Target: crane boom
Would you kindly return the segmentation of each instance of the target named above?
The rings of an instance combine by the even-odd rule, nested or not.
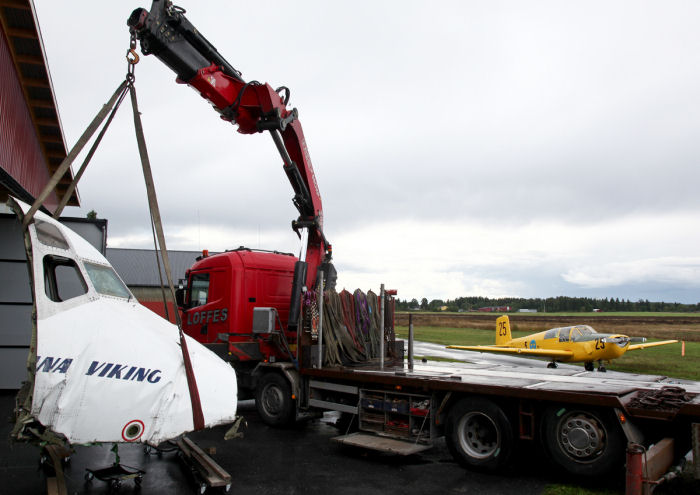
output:
[[[170,0],[153,0],[150,11],[140,8],[133,11],[127,22],[131,32],[141,43],[143,55],[153,54],[177,74],[177,82],[191,86],[213,105],[223,119],[238,125],[238,133],[247,134],[269,131],[284,162],[283,168],[294,191],[293,202],[300,215],[291,225],[302,240],[300,260],[296,268],[292,296],[290,326],[296,322],[295,312],[299,305],[302,286],[313,287],[316,281],[318,268],[330,266],[332,250],[323,233],[323,212],[321,198],[297,110],[288,108],[289,90],[285,87],[274,89],[268,84],[255,81],[246,82],[242,76],[186,18],[184,9],[174,6]]]

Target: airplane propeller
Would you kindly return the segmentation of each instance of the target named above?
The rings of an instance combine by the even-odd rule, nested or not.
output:
[[[601,338],[601,341],[605,343],[614,344],[619,345],[617,346],[623,347],[627,345],[631,340],[631,338],[626,336],[619,336],[611,337],[613,336],[609,337],[605,337]]]

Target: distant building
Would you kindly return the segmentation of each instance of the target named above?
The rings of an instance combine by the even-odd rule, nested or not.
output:
[[[142,249],[106,248],[106,257],[140,303],[157,314],[165,318],[165,309],[161,287],[161,278],[158,273],[158,266],[155,250]],[[186,251],[168,250],[168,257],[170,262],[173,282],[177,287],[178,281],[185,278],[185,273],[195,262],[197,257],[202,255],[201,251]],[[170,301],[168,307],[168,315],[171,322],[175,323],[175,313],[176,309]],[[163,284],[167,286],[167,279],[161,262],[161,271]]]
[[[513,309],[512,308],[511,306],[493,306],[489,307],[482,307],[477,309],[477,311],[484,312],[509,312]]]

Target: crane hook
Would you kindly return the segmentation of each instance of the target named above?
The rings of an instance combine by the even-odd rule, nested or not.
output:
[[[127,51],[126,58],[127,60],[130,65],[134,65],[138,63],[140,59],[138,54],[135,49],[136,48],[131,48]]]

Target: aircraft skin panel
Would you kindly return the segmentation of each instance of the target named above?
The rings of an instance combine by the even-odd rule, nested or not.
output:
[[[34,222],[28,227],[31,246],[34,298],[37,315],[36,329],[37,357],[31,414],[41,423],[74,444],[105,442],[142,442],[154,445],[194,429],[191,403],[177,327],[141,305],[126,288],[103,256],[79,236],[41,212],[37,212]],[[233,422],[236,416],[237,384],[234,369],[195,340],[186,336],[187,343],[207,427]],[[53,289],[57,285],[47,273],[47,260],[57,260],[59,270],[67,269],[74,278],[69,298],[62,300]],[[29,206],[17,201],[18,205],[26,212]]]

